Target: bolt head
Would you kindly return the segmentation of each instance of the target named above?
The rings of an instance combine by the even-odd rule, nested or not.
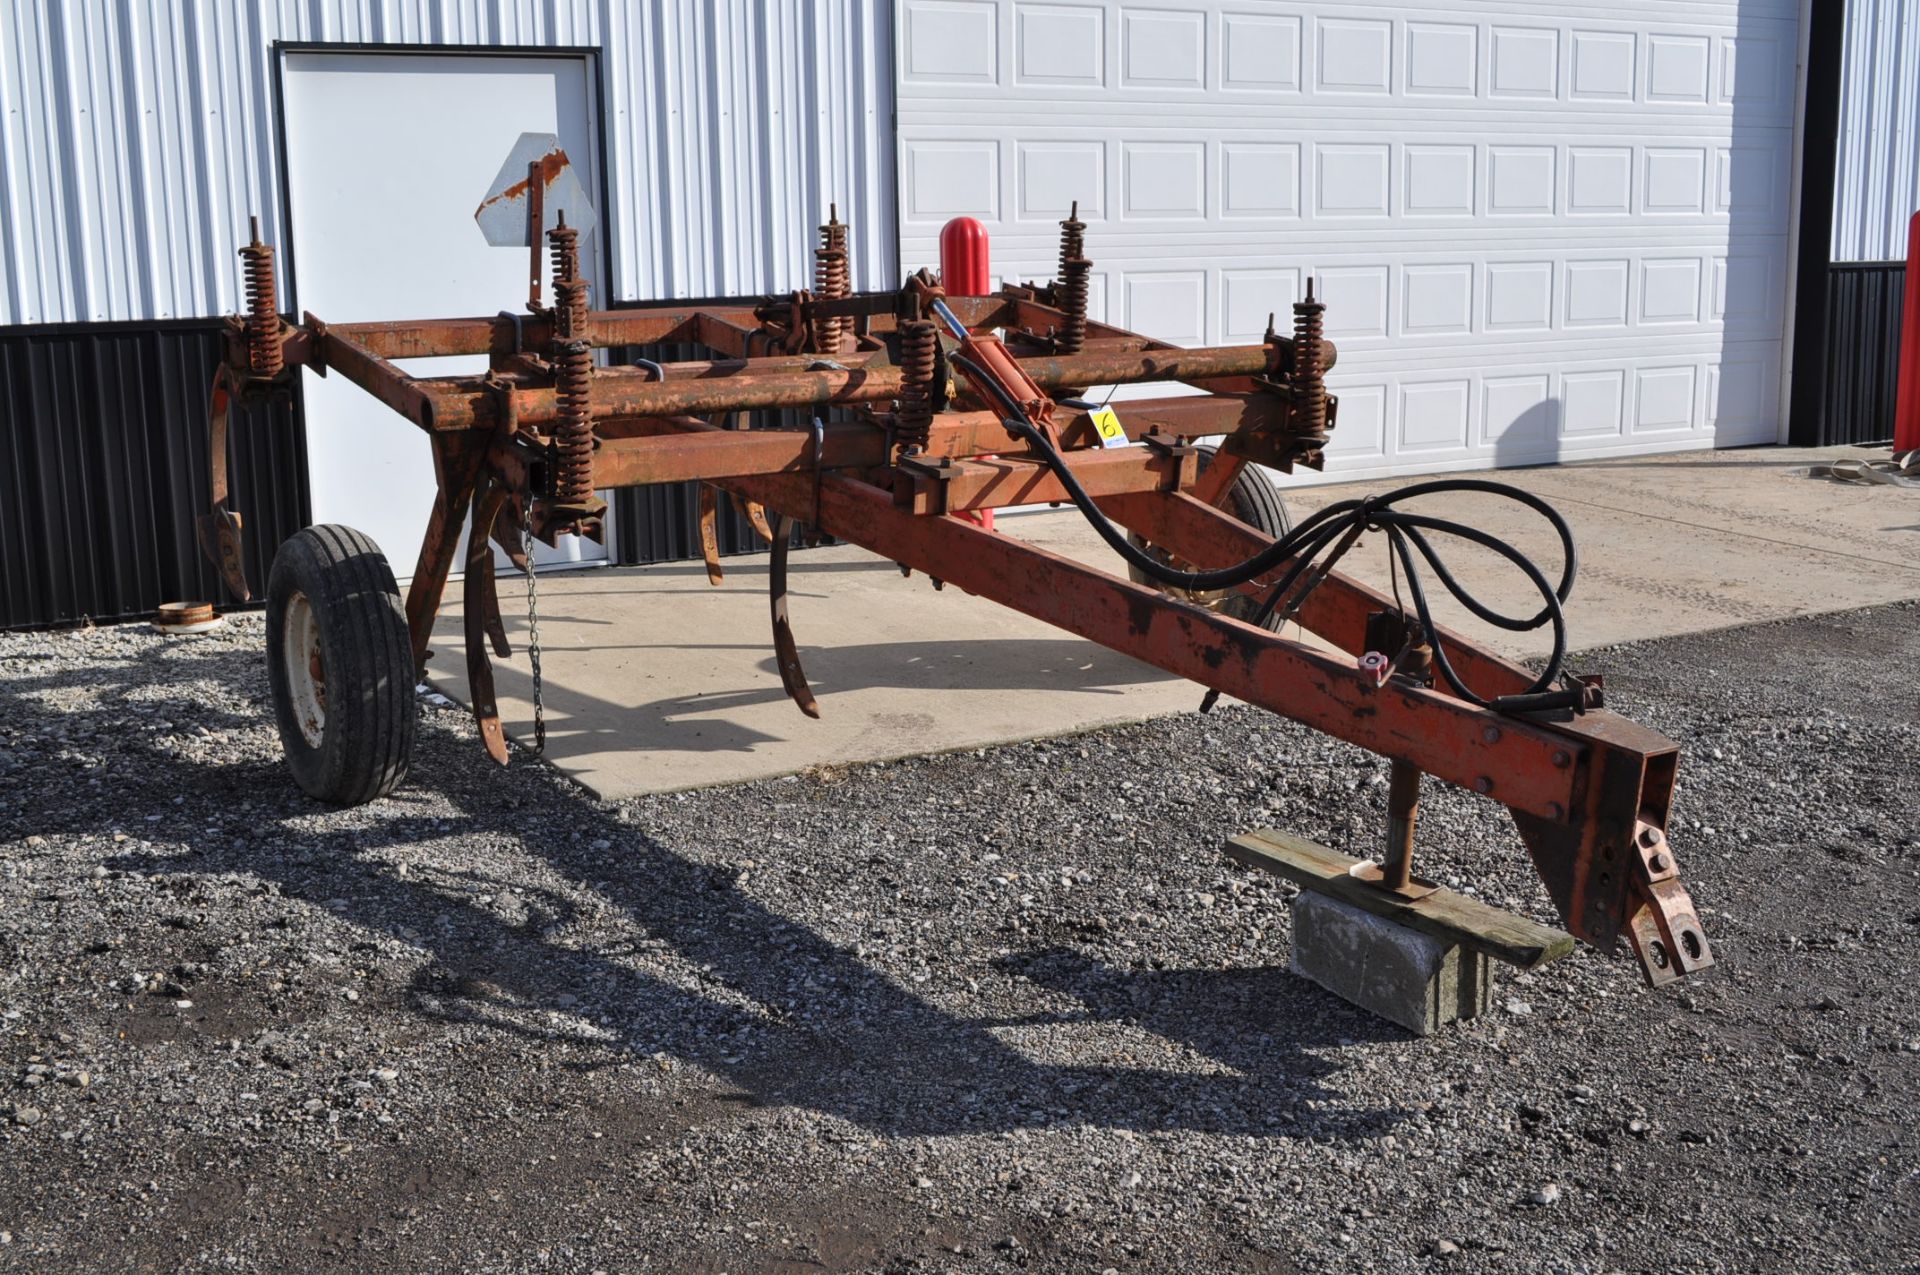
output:
[[[1650,864],[1654,871],[1661,872],[1667,871],[1671,865],[1670,857],[1664,853],[1657,853],[1652,856]]]
[[[1639,838],[1642,845],[1649,848],[1658,844],[1662,839],[1662,833],[1656,828],[1650,826],[1642,829]]]
[[[1490,777],[1482,776],[1475,781],[1475,791],[1483,795],[1491,793],[1493,789],[1493,782]]]

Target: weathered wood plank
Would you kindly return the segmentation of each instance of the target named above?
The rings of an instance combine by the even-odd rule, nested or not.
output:
[[[1226,855],[1244,866],[1269,871],[1313,891],[1525,969],[1532,969],[1569,954],[1575,944],[1572,935],[1556,928],[1541,925],[1453,891],[1438,887],[1418,899],[1406,900],[1351,874],[1363,862],[1288,832],[1260,828],[1227,840]]]

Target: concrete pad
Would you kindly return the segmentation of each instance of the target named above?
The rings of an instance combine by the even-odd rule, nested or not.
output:
[[[1797,473],[1812,463],[1887,451],[1842,447],[1819,449],[1764,448],[1685,453],[1463,475],[1506,483],[1538,495],[1557,507],[1572,526],[1581,565],[1567,612],[1574,650],[1920,597],[1920,499],[1911,490],[1814,480]],[[1515,503],[1477,495],[1445,495],[1419,500],[1417,509],[1477,526],[1518,546],[1554,575],[1554,536],[1543,519]],[[1439,547],[1465,586],[1512,611],[1533,610],[1529,588],[1513,568],[1486,549]],[[1482,626],[1429,579],[1428,594],[1441,621],[1484,637],[1486,646],[1523,658],[1544,656],[1549,648],[1544,632],[1514,633]],[[1337,500],[1385,492],[1415,480],[1384,480],[1363,484],[1313,487],[1287,493],[1297,517]],[[1383,547],[1372,537],[1341,568],[1383,590],[1390,586]]]
[[[1423,1036],[1451,1022],[1484,1014],[1490,1005],[1491,965],[1487,956],[1409,928],[1328,896],[1305,890],[1292,901],[1292,972],[1316,983],[1358,1007]]]
[[[923,574],[904,580],[895,564],[850,547],[828,546],[792,555],[789,610],[807,675],[822,707],[820,720],[807,719],[784,693],[772,653],[765,554],[727,558],[724,584],[713,588],[698,563],[541,576],[540,626],[550,760],[593,791],[613,797],[791,773],[816,764],[881,759],[1079,730],[1196,708],[1202,688],[952,587],[937,591]],[[521,579],[501,580],[502,608],[516,653],[494,665],[503,719],[514,739],[531,739],[531,685],[523,646],[526,623]],[[440,616],[430,667],[435,683],[466,703],[459,610]],[[1020,536],[1067,553],[1084,525],[1077,516],[1020,519]]]
[[[794,554],[792,621],[824,718],[807,720],[784,695],[771,655],[764,555],[726,559],[727,582],[713,589],[696,563],[543,575],[540,608],[550,759],[595,792],[611,797],[775,776],[815,765],[965,748],[1193,710],[1199,688],[953,588],[936,594],[922,575],[903,581],[894,565],[852,548],[831,547]],[[1920,501],[1911,490],[1839,484],[1795,475],[1810,462],[1876,453],[1871,449],[1756,449],[1666,455],[1481,474],[1543,495],[1572,523],[1583,565],[1568,612],[1575,649],[1920,597]],[[1553,536],[1536,514],[1484,496],[1437,496],[1420,507],[1479,526],[1553,563]],[[515,739],[532,736],[520,581],[502,580],[502,606],[517,653],[495,664],[503,718]],[[1072,509],[1003,517],[1003,531],[1113,570],[1119,562]],[[1463,583],[1509,609],[1534,608],[1512,567],[1488,552],[1465,546],[1446,556]],[[1437,615],[1501,651],[1523,657],[1545,654],[1544,636],[1486,629],[1429,581]],[[457,587],[436,629],[433,681],[456,698],[465,698]],[[1340,498],[1392,490],[1412,479],[1287,488],[1296,517]],[[1383,538],[1369,535],[1341,568],[1383,589],[1390,585]]]

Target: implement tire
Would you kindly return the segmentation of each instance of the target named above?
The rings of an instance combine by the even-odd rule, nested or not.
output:
[[[266,605],[268,673],[277,724],[290,769],[301,789],[320,800],[345,805],[359,805],[390,794],[406,777],[415,735],[417,710],[411,639],[401,597],[388,561],[369,536],[346,526],[326,525],[304,529],[280,546],[270,573]]]

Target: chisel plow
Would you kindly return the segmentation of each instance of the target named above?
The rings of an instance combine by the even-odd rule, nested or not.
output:
[[[233,321],[212,396],[213,511],[202,520],[202,542],[236,597],[247,598],[226,479],[227,406],[282,391],[301,370],[351,380],[429,437],[438,486],[404,600],[373,542],[344,527],[309,528],[279,550],[268,592],[268,654],[279,726],[297,780],[319,798],[357,803],[388,793],[404,775],[413,734],[413,695],[445,588],[459,566],[471,706],[488,756],[509,759],[489,662],[510,650],[496,595],[495,551],[524,572],[534,542],[605,534],[605,491],[697,480],[710,569],[717,570],[712,523],[721,498],[736,500],[771,547],[771,626],[779,673],[800,710],[818,717],[786,613],[786,564],[796,529],[852,544],[943,582],[1390,759],[1393,780],[1382,862],[1359,873],[1383,895],[1417,900],[1412,835],[1424,776],[1507,806],[1568,931],[1603,951],[1627,938],[1652,984],[1706,969],[1713,959],[1665,837],[1678,753],[1672,742],[1605,709],[1599,684],[1564,674],[1563,601],[1574,577],[1570,540],[1553,512],[1501,485],[1454,479],[1333,506],[1289,528],[1264,471],[1319,466],[1338,412],[1325,378],[1337,361],[1311,290],[1260,343],[1182,349],[1089,318],[1084,226],[1065,221],[1057,279],[960,297],[924,269],[893,291],[851,291],[846,227],[834,217],[822,230],[813,287],[747,304],[650,304],[610,311],[590,309],[575,232],[561,221],[546,232],[553,298],[516,314],[373,323],[289,322],[276,311],[271,248],[256,241],[244,250],[251,312]],[[1421,493],[1464,487],[1527,500],[1560,529],[1567,553],[1558,582],[1493,538],[1407,509]],[[1421,561],[1480,617],[1514,628],[1553,625],[1556,651],[1544,674],[1516,664],[1433,622],[1414,567]],[[1508,618],[1470,598],[1441,564],[1432,542],[1445,533],[1477,540],[1505,556],[1542,592],[1539,614]],[[1125,569],[1109,572],[1023,542],[982,513],[1043,503],[1075,504],[1113,546]],[[1365,533],[1386,537],[1407,599],[1373,590],[1333,567]],[[666,343],[701,348],[700,359],[608,366],[595,351]],[[404,360],[485,354],[485,374],[416,378]],[[1177,393],[1098,406],[1088,396],[1116,386],[1167,385]],[[784,409],[788,427],[743,427],[767,409]],[[1283,635],[1288,622],[1319,636],[1318,644]]]

